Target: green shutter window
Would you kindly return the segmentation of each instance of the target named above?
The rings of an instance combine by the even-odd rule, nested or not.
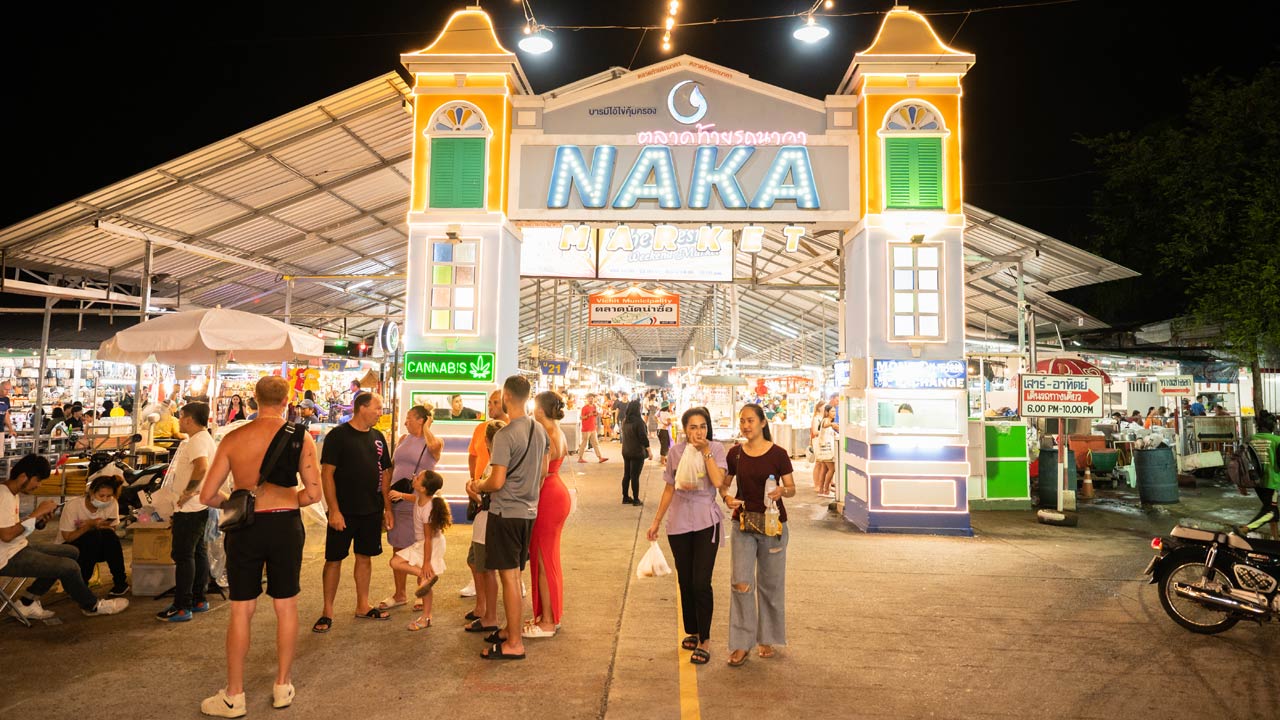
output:
[[[484,200],[485,138],[469,137],[465,138],[433,138],[431,142],[430,171],[430,208],[482,208]]]
[[[890,137],[885,139],[887,207],[899,209],[939,209],[943,208],[942,195],[942,137]]]

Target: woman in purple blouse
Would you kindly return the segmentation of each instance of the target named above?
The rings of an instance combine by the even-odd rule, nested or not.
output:
[[[675,444],[667,454],[664,475],[666,485],[648,535],[649,541],[657,541],[661,520],[670,509],[667,527],[668,539],[677,572],[684,628],[688,636],[681,641],[681,648],[691,651],[690,663],[705,664],[711,658],[707,649],[713,610],[714,596],[711,583],[718,546],[722,541],[721,526],[724,516],[716,501],[718,493],[725,483],[727,467],[726,453],[721,443],[712,441],[711,415],[705,407],[697,407],[686,411],[681,419],[686,441]]]

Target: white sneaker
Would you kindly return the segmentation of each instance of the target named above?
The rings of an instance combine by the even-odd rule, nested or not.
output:
[[[225,689],[220,689],[218,693],[202,701],[201,706],[201,712],[206,715],[230,718],[237,718],[246,715],[245,696],[243,692],[235,696],[228,696]]]
[[[476,596],[476,588],[475,588],[474,580],[463,588],[459,590],[460,597],[467,598]]]
[[[28,619],[43,620],[51,618],[55,616],[54,612],[44,609],[39,600],[33,600],[29,605],[25,605],[19,600],[13,604],[23,616]]]
[[[126,609],[129,604],[128,599],[122,598],[107,598],[99,600],[97,605],[93,611],[81,610],[87,616],[96,616],[111,615],[119,613]]]
[[[279,709],[288,707],[293,701],[295,694],[295,687],[290,683],[282,685],[273,685],[273,708]]]

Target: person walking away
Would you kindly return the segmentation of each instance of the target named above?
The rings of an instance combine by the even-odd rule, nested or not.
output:
[[[12,423],[12,401],[10,397],[12,390],[12,383],[8,380],[0,381],[0,443],[1,445],[8,436],[15,436],[16,432]],[[0,454],[4,453],[0,448]]]
[[[671,432],[673,417],[669,403],[663,402],[658,413],[658,426],[656,431],[656,435],[659,443],[660,455],[663,461],[667,459],[670,447],[672,443]]]
[[[580,442],[578,450],[578,462],[586,463],[585,452],[589,445],[595,452],[600,463],[606,462],[608,458],[604,457],[600,448],[600,438],[597,426],[600,412],[595,404],[595,397],[592,393],[586,397],[586,402],[580,412],[581,421],[580,430]]]
[[[431,406],[414,405],[407,410],[404,422],[406,432],[398,441],[392,459],[394,481],[383,488],[386,496],[385,508],[391,511],[393,522],[387,529],[387,541],[393,551],[392,557],[394,590],[392,594],[378,603],[378,609],[387,610],[404,605],[407,601],[407,572],[393,569],[396,554],[414,544],[422,531],[415,520],[416,495],[411,484],[419,472],[425,470],[434,470],[443,450],[443,441],[429,430],[435,418]],[[421,601],[415,601],[415,610],[421,608]]]
[[[739,429],[746,442],[729,450],[726,456],[728,475],[737,480],[734,496],[721,492],[726,504],[733,512],[733,519],[740,523],[731,530],[732,548],[729,665],[736,667],[744,664],[753,646],[758,646],[759,658],[775,657],[774,645],[785,645],[785,585],[786,553],[789,537],[786,511],[781,499],[795,495],[792,464],[787,452],[773,443],[767,421],[759,405],[747,404],[739,412]],[[782,530],[776,537],[761,533],[770,529],[759,517],[771,507],[776,507]],[[746,519],[755,522],[742,522],[743,513],[754,513]]]
[[[121,543],[114,529],[119,525],[119,511],[117,497],[123,481],[111,476],[101,476],[90,482],[83,497],[71,500],[63,508],[59,523],[58,541],[75,546],[79,553],[77,560],[84,583],[88,583],[98,563],[106,562],[111,573],[113,583],[108,597],[121,597],[129,592],[129,588]]]
[[[726,487],[727,461],[723,444],[713,441],[710,412],[704,406],[687,410],[680,419],[686,441],[674,445],[668,456],[664,471],[665,486],[656,514],[646,536],[656,542],[662,520],[670,512],[667,522],[667,536],[677,574],[683,626],[686,636],[680,644],[683,649],[691,651],[690,663],[706,664],[710,658],[708,647],[714,604],[712,580],[717,552],[723,540],[722,531],[723,514],[716,501],[717,492]]]
[[[446,501],[437,494],[443,487],[443,477],[432,470],[423,470],[413,476],[411,481],[415,495],[413,502],[414,515],[411,521],[415,529],[416,539],[412,545],[397,552],[392,558],[391,565],[393,571],[414,575],[420,579],[415,594],[422,602],[420,616],[408,624],[407,629],[411,631],[419,631],[430,627],[432,623],[433,588],[444,571],[446,542],[443,532],[452,524],[451,512]]]
[[[539,497],[537,515],[532,527],[530,545],[530,571],[534,590],[532,598],[533,620],[523,626],[522,635],[526,638],[540,638],[553,637],[562,622],[563,606],[563,574],[560,549],[561,534],[571,508],[571,499],[568,489],[559,475],[559,470],[568,452],[567,441],[558,423],[563,419],[565,410],[563,399],[555,392],[545,391],[535,396],[534,417],[549,438],[548,470],[543,480]]]
[[[815,403],[810,425],[810,445],[813,461],[813,483],[815,491],[819,491],[823,484],[823,475],[826,469],[816,460],[819,447],[819,439],[826,411],[826,404],[820,401]]]
[[[171,552],[175,565],[175,591],[173,604],[156,614],[158,620],[169,622],[189,622],[195,613],[206,612],[211,608],[205,597],[211,571],[206,541],[210,517],[209,508],[200,502],[198,496],[217,447],[207,429],[210,409],[205,403],[191,403],[179,410],[179,429],[188,436],[178,447],[172,467],[174,474],[170,481],[178,495],[171,521],[173,534]]]
[[[351,420],[328,432],[322,447],[321,458],[321,481],[328,512],[323,579],[323,608],[321,617],[313,624],[312,632],[327,633],[333,625],[334,607],[343,561],[350,553],[353,546],[356,555],[353,572],[356,589],[355,618],[360,619],[387,620],[390,616],[386,611],[373,606],[369,599],[372,559],[382,553],[380,536],[383,528],[394,529],[394,519],[382,491],[390,482],[391,455],[383,435],[373,428],[382,414],[382,397],[376,393],[361,392],[354,400]]]
[[[288,382],[280,376],[265,376],[257,382],[254,393],[261,417],[228,433],[218,445],[201,488],[199,503],[217,509],[227,499],[220,491],[230,476],[236,489],[255,493],[253,520],[248,525],[223,532],[231,609],[226,639],[227,685],[201,703],[203,714],[224,717],[245,716],[244,672],[250,641],[250,630],[265,571],[268,595],[272,598],[277,622],[277,670],[274,682],[272,707],[279,709],[290,706],[295,694],[291,673],[298,633],[297,597],[300,591],[300,572],[305,533],[299,508],[321,500],[320,470],[314,441],[309,434],[287,426],[283,417],[290,389]],[[283,444],[274,466],[264,468],[270,451]]]
[[[57,509],[57,502],[42,501],[26,519],[21,518],[18,495],[33,493],[53,472],[47,458],[29,453],[12,464],[7,479],[0,484],[0,576],[35,578],[14,607],[27,619],[48,620],[56,614],[41,607],[40,598],[50,590],[55,582],[60,582],[65,592],[78,604],[85,615],[92,616],[117,614],[128,607],[129,601],[123,598],[98,599],[88,588],[77,560],[79,550],[72,544],[36,544],[28,542],[27,537],[37,529],[37,523],[47,522]]]
[[[1260,510],[1243,528],[1245,533],[1259,529],[1270,523],[1274,540],[1276,532],[1277,522],[1280,518],[1277,506],[1277,496],[1280,492],[1280,435],[1277,435],[1277,418],[1271,413],[1264,410],[1257,417],[1257,431],[1250,441],[1261,466],[1262,483],[1254,488],[1261,504]]]
[[[626,416],[626,410],[628,402],[622,392],[617,392],[613,398],[611,407],[614,432],[616,440],[621,441],[622,431]]]
[[[466,624],[463,630],[474,633],[490,633],[498,630],[497,619],[498,573],[486,566],[486,536],[491,497],[488,493],[480,493],[477,488],[487,481],[492,472],[492,465],[488,464],[495,436],[506,424],[506,419],[492,419],[480,425],[484,430],[481,439],[483,450],[481,475],[467,483],[466,491],[475,508],[472,525],[472,538],[467,560],[473,576],[473,588],[476,599],[476,607],[465,616]],[[507,415],[501,411],[501,391],[494,391],[498,396],[498,413],[493,412],[492,395],[489,418],[494,418],[500,413],[503,418]]]
[[[502,587],[507,635],[501,642],[494,642],[480,654],[483,659],[520,660],[526,656],[521,633],[521,574],[528,559],[532,528],[536,516],[541,487],[548,465],[549,440],[544,430],[528,416],[525,407],[531,392],[529,381],[520,375],[512,375],[504,381],[502,401],[511,421],[495,435],[490,463],[493,471],[475,488],[479,492],[492,493],[490,511],[486,525],[486,553],[485,566],[498,571]],[[486,637],[487,643],[499,639],[492,634]]]
[[[476,597],[476,606],[465,616],[468,622],[474,624],[476,620],[483,618],[487,620],[486,626],[496,626],[496,605],[498,581],[496,572],[482,569],[483,550],[488,500],[472,490],[472,484],[480,479],[489,467],[490,450],[492,435],[497,429],[490,430],[489,425],[494,421],[500,421],[504,426],[508,418],[502,406],[502,390],[495,390],[488,395],[487,422],[478,424],[474,430],[468,448],[469,481],[467,485],[467,492],[472,504],[468,507],[475,508],[472,519],[472,543],[468,551],[468,564],[472,572],[472,582],[459,592],[462,597]]]
[[[626,407],[621,433],[624,470],[622,481],[622,503],[638,506],[643,504],[639,497],[639,481],[645,460],[652,457],[648,436],[640,410],[640,402],[634,399]]]

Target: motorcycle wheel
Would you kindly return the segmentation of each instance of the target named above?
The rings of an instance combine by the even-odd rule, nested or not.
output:
[[[1204,558],[1189,557],[1175,565],[1161,576],[1158,583],[1159,598],[1165,611],[1177,624],[1194,633],[1201,634],[1215,634],[1227,631],[1236,625],[1240,619],[1228,612],[1209,608],[1193,600],[1177,595],[1172,586],[1175,582],[1192,585],[1203,584]],[[1231,585],[1229,577],[1214,567],[1214,582],[1227,586]]]

